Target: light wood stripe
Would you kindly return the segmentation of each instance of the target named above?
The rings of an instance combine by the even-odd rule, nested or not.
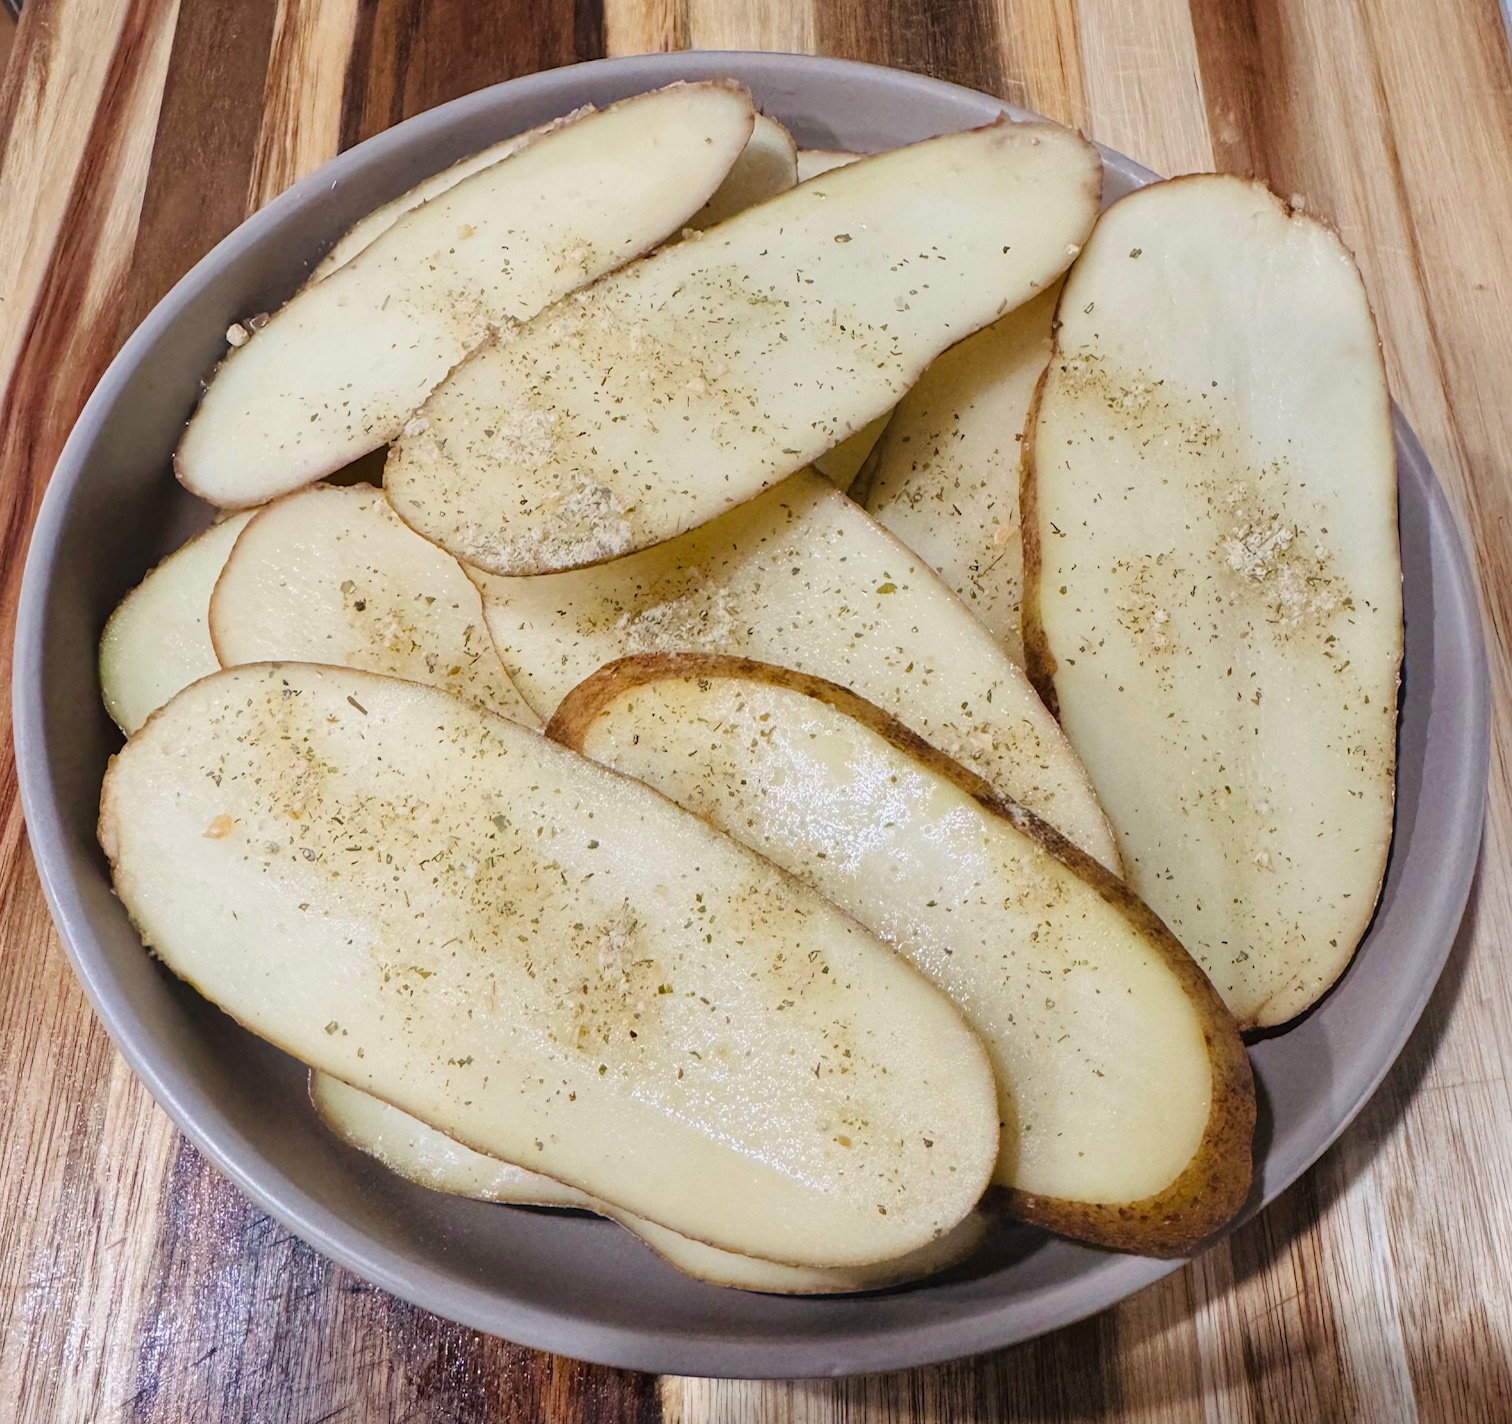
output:
[[[1184,0],[1102,0],[1078,5],[1078,34],[1082,74],[1092,136],[1167,176],[1211,169],[1212,156],[1190,12]]]
[[[604,34],[606,54],[617,56],[680,50],[688,47],[690,33],[688,0],[604,0]]]
[[[358,0],[279,0],[263,106],[263,118],[248,188],[247,210],[254,211],[340,151],[347,66],[355,34]]]
[[[688,34],[690,47],[700,49],[746,49],[813,52],[816,44],[814,0],[745,0],[737,5],[726,0],[688,0]]]
[[[1076,0],[996,0],[996,26],[1000,66],[1003,76],[1002,98],[1086,132],[1091,120],[1081,67]]]

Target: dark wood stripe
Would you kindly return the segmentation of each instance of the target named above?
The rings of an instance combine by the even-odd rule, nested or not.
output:
[[[869,0],[816,0],[815,35],[820,53],[913,70],[1005,97],[1005,83],[997,35],[997,6],[989,0],[898,0],[884,7]]]
[[[326,1419],[382,1424],[386,1421],[446,1421],[450,1424],[622,1424],[654,1424],[660,1417],[655,1378],[599,1368],[525,1350],[407,1305],[336,1266],[263,1215],[185,1141],[180,1147],[169,1181],[134,1395],[127,1416],[135,1424],[237,1424],[264,1419],[297,1424]]]
[[[1216,170],[1276,182],[1273,152],[1278,127],[1285,124],[1286,101],[1275,102],[1280,19],[1271,0],[1190,0],[1191,19]]]
[[[477,89],[518,76],[604,55],[602,0],[501,0],[480,6],[471,0],[362,0],[348,73],[342,125],[342,148],[346,148],[410,116]]]
[[[182,274],[245,218],[246,198],[256,145],[277,0],[182,0],[132,263],[130,285],[121,309],[123,339]]]

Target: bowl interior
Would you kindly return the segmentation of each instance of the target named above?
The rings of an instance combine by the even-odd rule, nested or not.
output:
[[[102,772],[120,739],[100,706],[95,645],[110,609],[147,568],[210,515],[173,481],[168,458],[231,321],[286,298],[333,239],[360,215],[462,155],[587,102],[603,103],[677,79],[733,74],[807,146],[880,149],[989,121],[1007,105],[918,75],[791,55],[684,54],[601,62],[519,79],[427,113],[351,151],[280,198],[225,240],[174,289],[127,344],[85,409],[54,475],[29,555],[15,659],[17,754],[31,840],[66,947],[97,1011],[131,1064],[177,1122],[259,1204],[335,1259],[411,1302],[526,1344],[612,1364],[699,1375],[816,1375],[902,1367],[1019,1341],[1102,1308],[1166,1272],[1170,1264],[1106,1254],[1005,1223],[979,1258],[924,1285],[866,1297],[820,1300],[753,1296],[687,1280],[611,1224],[445,1198],[404,1182],[334,1139],[313,1118],[299,1065],[245,1033],[154,965],[113,896],[93,831]],[[1461,541],[1421,449],[1397,418],[1407,638],[1396,835],[1381,908],[1361,953],[1329,998],[1297,1026],[1251,1050],[1263,1097],[1257,1209],[1310,1164],[1356,1112],[1394,1059],[1436,980],[1464,906],[1479,841],[1487,763],[1487,693],[1476,597]],[[1105,168],[1110,199],[1153,176],[1111,153]]]

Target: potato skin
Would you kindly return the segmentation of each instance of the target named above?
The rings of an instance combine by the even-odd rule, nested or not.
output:
[[[1207,1129],[1196,1153],[1178,1178],[1158,1194],[1129,1203],[1099,1204],[1037,1195],[1008,1188],[996,1188],[1012,1216],[1063,1235],[1139,1255],[1174,1258],[1187,1256],[1230,1224],[1245,1206],[1251,1192],[1256,1108],[1252,1073],[1238,1026],[1205,974],[1156,915],[1122,881],[1032,813],[999,795],[981,778],[934,747],[884,711],[845,688],[821,678],[749,659],[707,653],[652,654],[620,658],[588,677],[565,697],[546,727],[545,736],[581,753],[589,726],[603,709],[625,692],[663,679],[734,679],[768,683],[807,695],[854,719],[964,791],[991,813],[1002,817],[1089,884],[1128,921],[1176,977],[1198,1012],[1212,1069],[1212,1092]]]

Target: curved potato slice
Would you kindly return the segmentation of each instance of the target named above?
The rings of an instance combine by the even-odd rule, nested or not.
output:
[[[524,725],[541,725],[506,673],[489,635],[477,589],[452,557],[418,536],[393,514],[380,491],[364,484],[341,488],[319,485],[272,502],[254,518],[237,541],[210,599],[209,630],[221,667],[281,659],[345,666],[433,685],[465,696]]]
[[[799,149],[796,156],[797,176],[799,182],[805,182],[812,178],[856,162],[866,155],[834,150]]]
[[[997,790],[1030,808],[1111,869],[1118,865],[1113,839],[1085,772],[1022,672],[931,571],[816,473],[806,471],[702,528],[647,551],[594,568],[536,578],[498,579],[474,571],[496,646],[525,698],[545,718],[569,690],[599,667],[628,653],[697,651],[737,653],[841,681],[983,775]]]
[[[309,1065],[381,1097],[478,1151],[540,1170],[674,1230],[732,1251],[797,1265],[860,1265],[917,1250],[964,1219],[982,1193],[998,1150],[995,1096],[985,1051],[945,997],[876,939],[805,886],[652,792],[471,703],[429,687],[345,669],[269,663],[225,670],[179,693],[113,759],[104,784],[99,832],[119,894],[148,945],[174,971],[243,1024]]]
[[[1383,363],[1364,289],[1351,258],[1330,228],[1290,211],[1260,184],[1209,175],[1149,186],[1108,209],[1067,283],[1025,479],[1025,649],[1029,668],[1085,760],[1119,835],[1129,881],[1186,943],[1244,1027],[1280,1025],[1315,1002],[1346,967],[1372,916],[1391,842],[1402,618],[1393,441]]]
[[[756,495],[887,411],[941,350],[1028,299],[1064,271],[1096,217],[1102,169],[1095,149],[1067,128],[1005,122],[900,148],[824,176],[729,219],[695,241],[674,244],[611,275],[473,355],[436,388],[390,450],[384,488],[401,518],[465,561],[500,575],[542,574],[611,559],[671,538]]]
[[[675,1233],[545,1176],[475,1152],[385,1102],[326,1075],[311,1072],[310,1095],[321,1119],[348,1144],[369,1154],[397,1174],[433,1190],[491,1202],[579,1209],[615,1220],[684,1274],[716,1284],[773,1294],[833,1294],[877,1290],[936,1273],[968,1257],[986,1238],[986,1220],[977,1210],[940,1238],[898,1260],[845,1268],[793,1267],[727,1252]]]
[[[595,111],[591,104],[549,123],[511,137],[465,157],[361,218],[336,242],[310,275],[310,283],[318,282],[348,262],[408,212],[456,186],[462,180],[503,160],[544,134]],[[712,197],[687,225],[696,229],[708,226],[737,211],[790,188],[797,182],[795,145],[783,125],[758,113],[750,140]]]
[[[220,669],[208,627],[208,610],[212,591],[235,541],[256,512],[249,509],[214,524],[164,559],[122,600],[107,623],[100,642],[99,670],[104,706],[124,734],[130,736],[180,689]]]
[[[402,217],[429,200],[446,192],[466,178],[507,158],[542,135],[594,112],[591,104],[530,130],[512,136],[461,159],[361,218],[343,234],[311,272],[309,283],[319,282],[344,265],[390,228]]]
[[[796,146],[788,130],[776,120],[758,113],[750,139],[725,178],[708,202],[687,224],[696,231],[709,228],[744,210],[791,189],[797,182]]]
[[[1101,1244],[1151,1254],[1183,1254],[1234,1217],[1248,1194],[1255,1103],[1247,1059],[1235,1025],[1198,967],[1159,921],[1114,878],[1032,815],[998,797],[980,778],[930,748],[894,719],[835,684],[742,659],[689,655],[628,659],[605,668],[568,696],[549,725],[547,735],[643,782],[785,867],[892,944],[957,1002],[986,1045],[997,1076],[1002,1135],[996,1176],[1027,1220]]]
[[[697,211],[722,180],[749,138],[754,115],[747,92],[729,83],[681,84],[633,98],[554,129],[402,216],[346,265],[298,293],[246,344],[232,351],[213,376],[174,456],[178,476],[190,490],[221,506],[244,507],[306,485],[393,439],[433,386],[500,323],[525,320],[553,301],[650,248]]]
[[[1020,611],[1022,595],[1022,551],[1018,503],[1019,469],[1031,401],[1049,358],[1054,316],[1060,284],[941,355],[900,403],[880,442],[864,504],[869,513],[935,570],[1017,662],[1022,662]]]

